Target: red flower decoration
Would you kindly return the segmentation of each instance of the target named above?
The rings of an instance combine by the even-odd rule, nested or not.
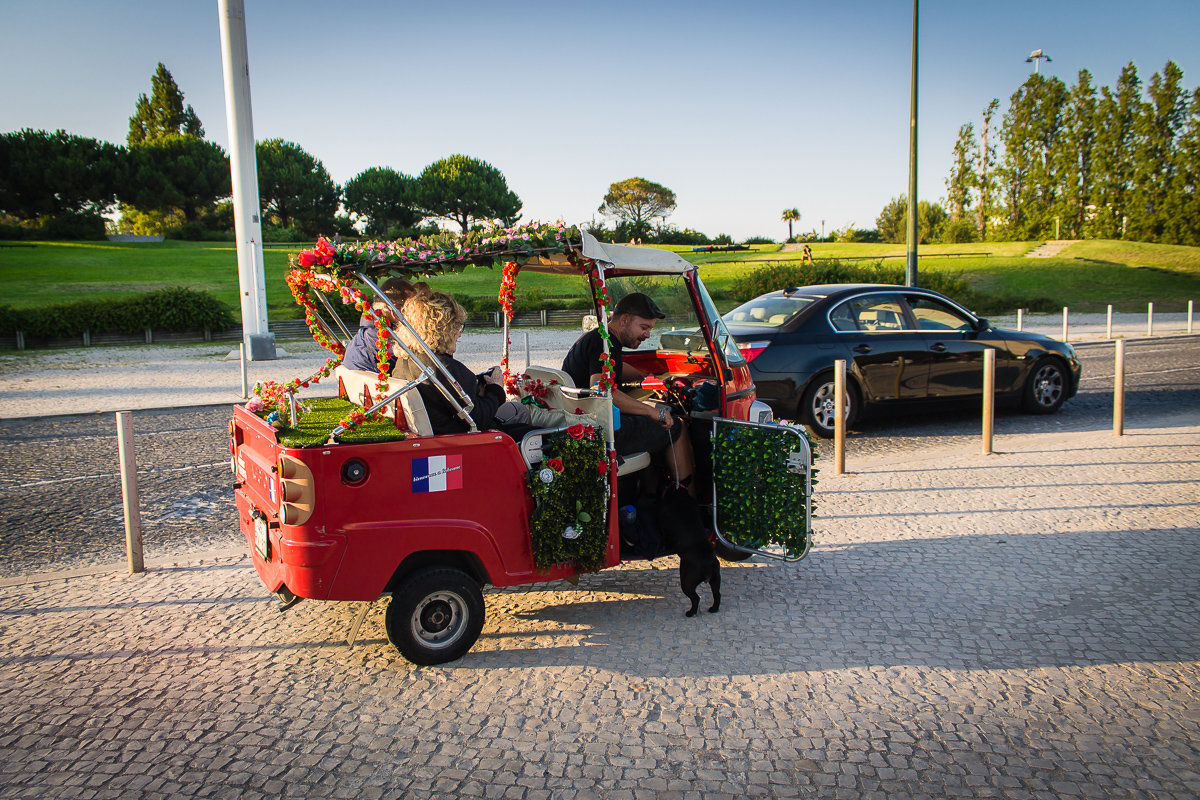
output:
[[[581,424],[575,424],[566,428],[566,433],[572,438],[576,440],[581,440],[585,434],[585,427]]]
[[[598,474],[600,476],[604,476],[608,471],[608,463],[605,461],[598,461],[596,465]]]
[[[595,430],[594,426],[588,425],[584,428],[587,440],[592,441],[595,437]]]
[[[564,473],[564,465],[560,458],[552,458],[547,460],[547,465],[557,473]]]

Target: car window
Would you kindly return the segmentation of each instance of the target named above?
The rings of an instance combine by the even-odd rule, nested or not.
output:
[[[830,315],[830,320],[838,331],[855,330],[875,332],[880,331],[899,331],[905,328],[904,314],[898,299],[895,295],[885,294],[875,294],[853,298],[836,307]]]
[[[727,313],[722,317],[727,324],[741,326],[764,327],[764,328],[781,326],[792,320],[806,308],[816,301],[816,297],[767,295],[749,301]]]
[[[974,325],[973,321],[957,309],[937,299],[921,295],[911,295],[906,297],[913,314],[917,321],[918,328],[922,330],[944,331],[948,330],[961,331],[973,330]]]

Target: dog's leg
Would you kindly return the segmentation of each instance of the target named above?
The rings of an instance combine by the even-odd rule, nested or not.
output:
[[[697,590],[698,582],[692,583],[689,587],[688,582],[681,579],[681,588],[686,597],[691,601],[691,607],[685,614],[686,618],[696,616],[700,599]]]
[[[713,598],[713,605],[708,609],[710,613],[715,613],[719,611],[721,598],[720,589],[720,570],[719,565],[715,565],[710,575],[709,583]]]

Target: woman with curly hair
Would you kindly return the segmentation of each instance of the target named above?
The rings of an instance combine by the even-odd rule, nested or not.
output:
[[[475,404],[470,414],[479,431],[495,427],[497,410],[506,402],[502,370],[497,366],[478,377],[454,357],[466,318],[466,312],[454,298],[443,292],[418,292],[407,299],[400,310],[416,332],[433,351]],[[434,434],[465,433],[469,427],[438,389],[427,381],[417,386]],[[399,361],[393,374],[410,380],[419,374],[422,366],[428,363],[428,356],[404,325],[397,325],[396,333],[422,363],[412,364],[407,354],[397,345],[392,346]]]

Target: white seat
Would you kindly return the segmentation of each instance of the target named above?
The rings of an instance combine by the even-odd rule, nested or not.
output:
[[[397,428],[419,436],[434,435],[422,398],[415,387],[381,409],[382,414],[394,421]],[[333,373],[337,376],[340,397],[368,408],[377,402],[373,393],[377,390],[378,373],[355,370],[339,365]],[[399,378],[394,377],[389,380],[391,385],[398,385]]]

